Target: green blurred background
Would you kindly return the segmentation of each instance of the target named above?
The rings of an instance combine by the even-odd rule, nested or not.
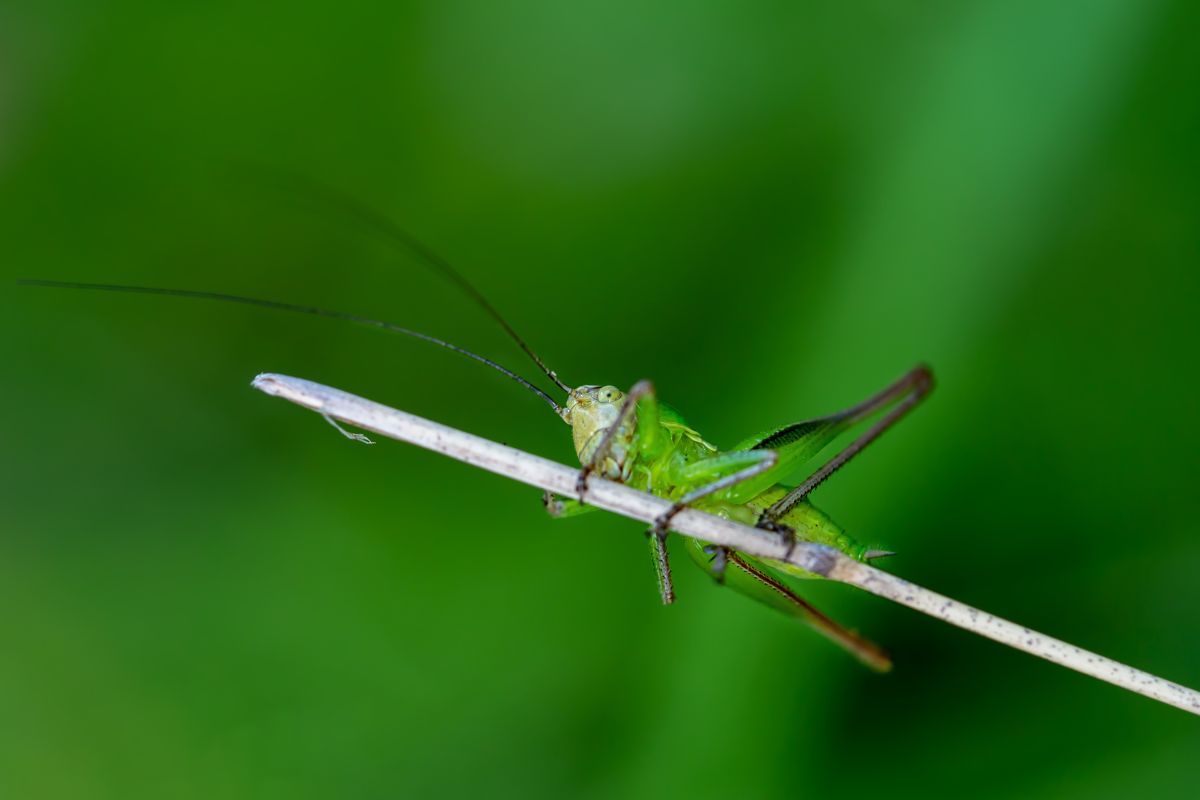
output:
[[[376,315],[470,346],[528,373],[520,354],[475,306],[362,228],[268,185],[262,167],[303,174],[341,188],[414,230],[467,272],[569,382],[629,384],[645,376],[716,443],[854,403],[923,359],[935,367],[940,386],[925,406],[817,494],[817,502],[859,538],[900,551],[886,568],[952,596],[1189,685],[1200,685],[1200,427],[1196,422],[1200,215],[1197,5],[1180,0],[800,3],[177,3],[20,1],[0,6],[0,221],[5,422],[0,437],[0,797],[437,797],[1112,797],[1194,797],[1200,732],[1195,719],[838,585],[806,586],[808,597],[892,649],[897,669],[878,678],[800,626],[710,584],[676,551],[681,603],[660,608],[638,524],[609,516],[552,522],[533,491],[401,444],[351,445],[312,415],[249,390],[258,370],[312,378],[567,462],[572,456],[567,428],[503,378],[421,344],[323,320],[190,301],[14,288],[14,276],[154,284],[243,293]]]

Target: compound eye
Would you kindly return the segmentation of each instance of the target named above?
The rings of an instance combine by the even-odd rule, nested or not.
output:
[[[622,398],[622,393],[614,387],[604,387],[599,394],[599,399],[603,402],[609,403],[618,401]]]

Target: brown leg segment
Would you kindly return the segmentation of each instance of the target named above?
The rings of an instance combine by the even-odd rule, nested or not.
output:
[[[828,461],[801,484],[763,512],[758,526],[772,530],[779,519],[834,473],[876,440],[879,436],[902,418],[924,398],[933,387],[933,375],[927,366],[919,365],[898,381],[873,397],[837,415],[838,418],[856,421],[867,419],[882,409],[896,403],[885,416]]]

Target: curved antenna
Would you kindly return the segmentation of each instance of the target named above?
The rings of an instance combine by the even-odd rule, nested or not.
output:
[[[431,269],[442,274],[475,302],[500,325],[509,337],[529,356],[543,373],[558,387],[569,394],[572,390],[558,378],[556,373],[548,367],[483,294],[445,259],[391,219],[358,202],[349,196],[306,177],[289,173],[270,171],[294,189],[298,189],[339,210],[380,233]]]
[[[17,281],[18,285],[156,295],[180,297],[236,303],[336,319],[378,328],[424,341],[447,349],[481,363],[494,369],[523,386],[546,402],[561,416],[563,410],[547,393],[519,375],[491,360],[466,349],[440,339],[387,322],[348,313],[321,308],[222,293],[154,287],[45,280],[23,279]]]

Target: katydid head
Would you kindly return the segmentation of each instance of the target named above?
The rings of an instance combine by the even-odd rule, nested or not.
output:
[[[586,463],[606,432],[616,423],[625,400],[625,394],[615,386],[584,385],[571,390],[560,415],[572,428],[575,449],[582,462]]]

